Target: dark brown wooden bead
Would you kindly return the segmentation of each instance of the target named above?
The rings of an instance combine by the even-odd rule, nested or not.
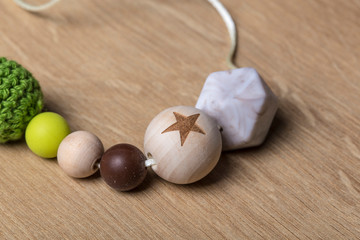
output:
[[[132,145],[128,144],[117,144],[108,149],[103,155],[100,164],[100,169],[101,175],[107,184],[112,187],[118,190],[123,191],[127,191],[132,189],[136,187],[143,182],[147,174],[147,170],[145,166],[145,162],[146,158],[142,152],[136,147]]]

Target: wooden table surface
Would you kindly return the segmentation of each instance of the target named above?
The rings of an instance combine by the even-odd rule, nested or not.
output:
[[[98,175],[81,180],[69,178],[53,160],[41,159],[30,152],[24,141],[0,145],[0,239],[306,239],[359,239],[360,233],[360,33],[360,0],[318,0],[222,0],[237,22],[239,48],[236,57],[236,65],[255,67],[279,98],[280,106],[266,141],[261,147],[223,153],[218,165],[206,178],[194,184],[181,186],[166,182],[150,171],[144,183],[134,191],[124,193],[111,190]],[[208,73],[227,69],[225,59],[229,46],[228,33],[220,17],[206,0],[93,0],[63,1],[52,8],[39,14],[31,14],[19,8],[11,0],[0,0],[0,55],[18,61],[38,79],[44,92],[47,109],[62,114],[68,121],[73,130],[89,130],[103,141],[105,148],[121,142],[131,143],[142,149],[144,133],[150,120],[165,108],[178,105],[194,105]]]

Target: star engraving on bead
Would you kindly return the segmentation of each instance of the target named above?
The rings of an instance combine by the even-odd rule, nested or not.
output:
[[[196,122],[200,114],[196,114],[188,116],[186,116],[176,112],[173,112],[174,115],[176,119],[176,122],[163,131],[161,134],[168,132],[175,131],[179,131],[180,135],[181,142],[181,146],[183,146],[190,132],[191,131],[200,133],[205,135],[206,133],[205,132]]]

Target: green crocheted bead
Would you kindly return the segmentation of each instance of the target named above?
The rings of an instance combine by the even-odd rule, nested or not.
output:
[[[14,61],[10,61],[3,57],[0,57],[0,143],[4,143],[8,141],[19,140],[23,135],[27,125],[33,117],[41,111],[43,107],[43,97],[40,86],[37,80],[32,76],[30,72]]]

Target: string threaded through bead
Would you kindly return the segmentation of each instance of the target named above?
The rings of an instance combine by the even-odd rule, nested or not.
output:
[[[44,104],[43,101],[43,95],[38,81],[34,78],[30,72],[14,61],[8,60],[4,57],[0,57],[0,143],[3,143],[20,139],[23,135],[27,125],[33,117],[39,113],[42,109]]]

